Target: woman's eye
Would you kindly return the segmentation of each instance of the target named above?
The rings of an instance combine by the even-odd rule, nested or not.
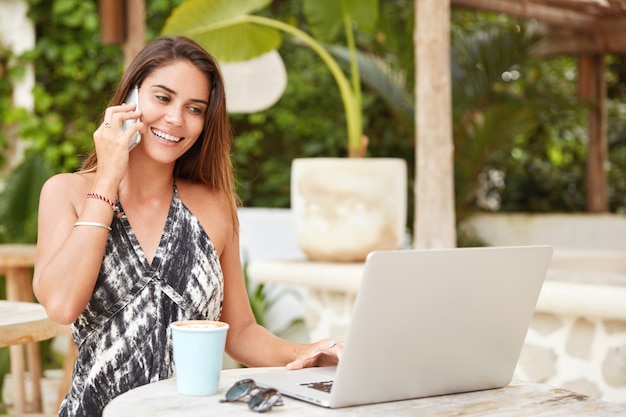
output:
[[[202,109],[198,107],[189,107],[190,112],[194,114],[203,114],[203,109]]]
[[[163,102],[168,102],[169,100],[169,98],[165,96],[160,95],[156,95],[156,99]]]

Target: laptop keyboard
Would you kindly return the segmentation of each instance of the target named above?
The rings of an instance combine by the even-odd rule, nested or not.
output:
[[[325,392],[330,392],[333,383],[332,379],[328,381],[306,383],[299,384],[302,386],[308,387],[314,389]]]

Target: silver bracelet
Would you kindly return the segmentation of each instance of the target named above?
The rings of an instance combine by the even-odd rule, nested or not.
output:
[[[105,229],[112,230],[111,227],[103,223],[94,222],[80,221],[79,221],[74,223],[74,227],[79,226],[89,226],[105,228]]]

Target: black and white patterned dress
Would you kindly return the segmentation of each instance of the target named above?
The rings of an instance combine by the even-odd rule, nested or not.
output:
[[[216,250],[198,220],[179,198],[175,183],[173,195],[162,237],[151,265],[150,266],[126,217],[114,218],[97,282],[90,303],[72,326],[73,337],[78,347],[78,355],[70,390],[62,404],[59,415],[68,417],[101,416],[103,409],[110,400],[131,389],[148,383],[172,377],[174,372],[169,323],[183,319],[200,319],[219,320],[223,298],[223,275]]]

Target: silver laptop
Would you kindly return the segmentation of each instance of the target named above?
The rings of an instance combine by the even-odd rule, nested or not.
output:
[[[384,251],[372,252],[367,258],[342,356],[337,367],[312,368],[295,371],[280,369],[251,375],[258,385],[275,388],[285,395],[332,408],[417,398],[503,387],[511,381],[552,255],[552,248],[548,246],[524,246]]]

